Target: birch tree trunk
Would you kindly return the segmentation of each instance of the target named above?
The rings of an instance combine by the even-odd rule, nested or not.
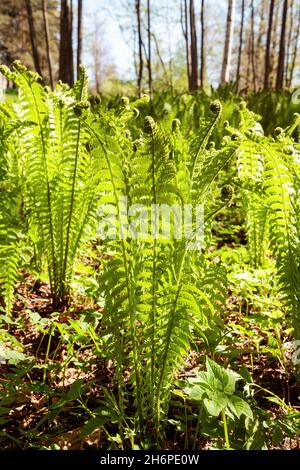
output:
[[[220,82],[222,86],[230,81],[230,73],[232,53],[233,37],[234,27],[235,5],[235,0],[228,0],[228,8],[227,19],[225,39],[223,58],[221,74],[221,80]]]

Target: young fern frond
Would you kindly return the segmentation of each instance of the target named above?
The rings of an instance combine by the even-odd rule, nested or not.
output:
[[[287,303],[290,307],[291,315],[294,326],[296,338],[298,338],[300,333],[300,289],[299,250],[299,239],[297,225],[297,214],[295,211],[295,191],[293,178],[289,171],[282,155],[281,148],[275,144],[271,146],[263,145],[266,160],[265,169],[264,187],[267,195],[267,202],[269,209],[270,233],[271,245],[275,254],[280,278],[281,287]]]
[[[21,252],[21,242],[23,227],[21,217],[22,195],[21,197],[22,187],[20,173],[20,166],[15,154],[15,144],[13,134],[19,127],[17,122],[11,118],[11,114],[1,112],[0,117],[0,296],[5,308],[6,314],[10,315],[13,307],[15,288],[18,276],[18,272]]]
[[[250,257],[250,262],[253,267],[257,268],[263,265],[265,261],[265,256],[268,245],[268,209],[261,186],[263,181],[264,173],[265,154],[260,144],[263,140],[263,131],[254,113],[245,108],[243,104],[240,107],[240,126],[238,134],[236,158],[237,174],[241,187],[241,193],[242,205]]]
[[[200,121],[199,129],[195,134],[191,143],[190,150],[190,158],[188,162],[188,166],[190,171],[190,197],[194,202],[198,200],[199,202],[199,192],[203,198],[203,192],[202,179],[203,173],[207,167],[209,156],[208,152],[206,151],[209,140],[221,116],[222,111],[222,107],[220,102],[217,101],[212,103],[210,109],[214,113],[214,117],[209,122],[203,121],[205,122]],[[206,177],[204,181],[207,181]]]

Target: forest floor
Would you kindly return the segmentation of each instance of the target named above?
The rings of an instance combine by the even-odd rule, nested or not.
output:
[[[89,339],[83,347],[74,340],[71,352],[68,340],[69,331],[65,326],[81,318],[92,318],[96,315],[101,316],[101,309],[91,305],[87,306],[79,302],[68,309],[60,312],[54,311],[51,305],[49,287],[45,284],[34,282],[31,276],[25,275],[24,281],[18,285],[15,305],[9,332],[23,346],[27,356],[31,356],[31,363],[26,363],[22,366],[2,362],[0,369],[0,394],[5,396],[4,404],[1,413],[2,428],[0,449],[31,448],[45,448],[71,450],[86,449],[108,449],[107,434],[98,430],[87,436],[82,437],[82,428],[88,416],[86,404],[91,411],[97,409],[101,400],[101,390],[103,386],[114,389],[112,363],[99,351],[95,353],[95,345]],[[290,371],[264,353],[258,353],[254,334],[253,341],[246,336],[238,347],[243,351],[236,359],[238,364],[246,366],[251,373],[255,383],[261,387],[261,391],[256,394],[256,401],[261,408],[269,411],[274,419],[283,412],[278,404],[267,400],[262,390],[266,389],[296,409],[300,409],[300,389]],[[203,361],[196,347],[188,356],[178,378],[182,380],[195,376]],[[168,449],[183,450],[189,439],[184,431],[176,431],[171,427],[163,447]],[[241,313],[237,313],[237,299],[229,295],[227,325],[241,324]],[[89,385],[80,400],[67,399],[71,386],[79,380]],[[277,448],[300,450],[299,439],[285,438]],[[210,448],[210,439],[200,437],[197,444],[199,450]],[[100,333],[101,321],[99,323],[94,333]],[[107,432],[113,432],[113,424],[109,424]],[[171,414],[176,415],[181,411],[174,408]],[[267,336],[260,341],[267,344]],[[216,361],[221,359],[215,355]]]

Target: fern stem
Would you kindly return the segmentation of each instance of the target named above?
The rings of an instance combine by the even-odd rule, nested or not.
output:
[[[150,410],[152,411],[154,408],[154,398],[155,394],[154,390],[155,384],[155,375],[156,353],[155,336],[156,308],[157,304],[156,289],[156,271],[157,249],[157,236],[156,232],[157,228],[157,214],[155,211],[155,236],[153,246],[153,252],[152,275],[152,307],[150,313],[150,317],[151,331],[150,335],[151,339],[151,376],[150,383],[151,387],[150,394]],[[155,169],[155,147],[153,132],[151,134],[151,146],[152,168],[152,202],[156,208],[157,200],[156,188]]]

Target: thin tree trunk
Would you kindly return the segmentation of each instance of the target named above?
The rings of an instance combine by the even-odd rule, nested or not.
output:
[[[287,16],[288,4],[288,0],[284,0],[282,15],[281,32],[280,41],[279,58],[278,63],[276,83],[276,90],[280,90],[283,88],[284,76],[285,53],[286,49],[286,30]]]
[[[187,0],[184,0],[184,7],[181,2],[181,20],[182,32],[185,40],[186,58],[186,66],[187,74],[188,86],[189,92],[191,89],[191,84],[190,63],[190,53],[189,40],[188,19],[188,11]]]
[[[255,17],[254,4],[254,0],[251,0],[251,55],[252,75],[254,92],[258,91],[257,90],[256,70],[255,55],[255,33],[254,29]]]
[[[22,2],[21,13],[21,47],[23,50],[26,46],[25,47],[26,42],[26,38],[27,22],[28,24],[27,18],[27,14],[25,5]],[[26,23],[26,27],[25,25]]]
[[[74,83],[74,65],[73,46],[73,0],[70,0],[70,32],[69,36],[70,48],[70,63],[71,81],[71,85],[75,84]]]
[[[264,85],[264,89],[268,90],[269,86],[269,78],[271,69],[270,64],[270,52],[272,35],[273,25],[274,10],[275,0],[270,0],[269,17],[268,27],[267,40],[266,46],[265,65]]]
[[[46,49],[47,61],[48,65],[49,79],[52,90],[54,87],[53,75],[52,68],[52,63],[50,45],[49,28],[47,10],[47,0],[41,0],[42,4],[43,21],[44,25],[45,35]]]
[[[140,96],[141,94],[142,87],[143,71],[143,54],[142,50],[143,44],[142,38],[141,19],[140,4],[140,0],[136,0],[135,4],[136,12],[137,23],[138,41],[138,52],[139,60],[138,69],[137,82],[138,92]]]
[[[291,53],[292,41],[292,37],[294,26],[294,14],[293,3],[291,3],[288,8],[290,9],[289,12],[289,28],[287,45],[287,49],[285,65],[284,81],[286,86],[288,86],[289,74],[290,57]]]
[[[241,71],[240,73],[241,65],[242,54],[243,42],[244,22],[245,16],[245,0],[242,0],[241,18],[240,29],[239,45],[238,58],[237,70],[236,83],[236,90],[238,93],[240,89],[240,85]]]
[[[234,26],[235,4],[235,0],[228,0],[228,8],[225,40],[223,58],[222,68],[221,75],[221,86],[229,82],[230,78],[230,72],[232,52]]]
[[[198,88],[198,61],[197,40],[197,36],[195,18],[194,0],[190,0],[190,36],[191,58],[191,91],[196,91]]]
[[[100,69],[101,65],[100,62],[101,60],[99,51],[96,46],[96,48],[94,52],[94,59],[95,87],[96,94],[98,95],[100,94],[101,86],[101,82]]]
[[[200,78],[200,86],[202,90],[204,89],[206,70],[205,46],[205,20],[204,16],[205,12],[205,5],[204,0],[201,0],[201,57]]]
[[[77,30],[77,78],[79,78],[79,67],[82,62],[82,28],[83,8],[83,0],[78,0],[78,9]]]
[[[172,84],[170,78],[169,80],[169,75],[167,67],[165,63],[161,54],[159,46],[159,42],[155,34],[153,33],[151,33],[151,35],[153,39],[155,47],[156,53],[162,67],[164,75],[165,76],[168,89],[171,90],[172,88]]]
[[[297,53],[299,40],[300,34],[300,1],[298,4],[298,14],[297,27],[295,36],[293,52],[292,56],[292,60],[291,64],[289,77],[287,86],[290,87],[292,86],[293,76],[296,63]]]
[[[256,81],[257,89],[259,90],[264,88],[265,59],[265,50],[264,37],[267,36],[267,19],[269,0],[261,0],[259,15],[260,18],[258,32],[255,45],[255,50],[256,72]]]
[[[72,86],[74,82],[73,50],[72,39],[73,38],[72,31],[72,3],[68,0],[61,0],[60,28],[60,43],[59,66],[59,77],[63,82],[67,83]]]
[[[150,98],[152,98],[152,56],[151,51],[152,53],[151,36],[151,9],[150,0],[147,0],[147,24],[148,44],[148,55],[147,59],[148,71],[148,85]]]
[[[277,45],[278,41],[278,33],[279,19],[280,7],[279,9],[280,2],[276,0],[275,1],[275,5],[273,26],[272,39],[271,54],[270,52],[271,57],[270,72],[270,83],[272,88],[274,87],[275,89],[277,71],[278,55]]]
[[[42,73],[40,56],[37,44],[37,38],[36,34],[34,18],[33,16],[31,0],[25,0],[25,3],[29,28],[30,38],[34,63],[35,69],[38,74],[42,77]]]

